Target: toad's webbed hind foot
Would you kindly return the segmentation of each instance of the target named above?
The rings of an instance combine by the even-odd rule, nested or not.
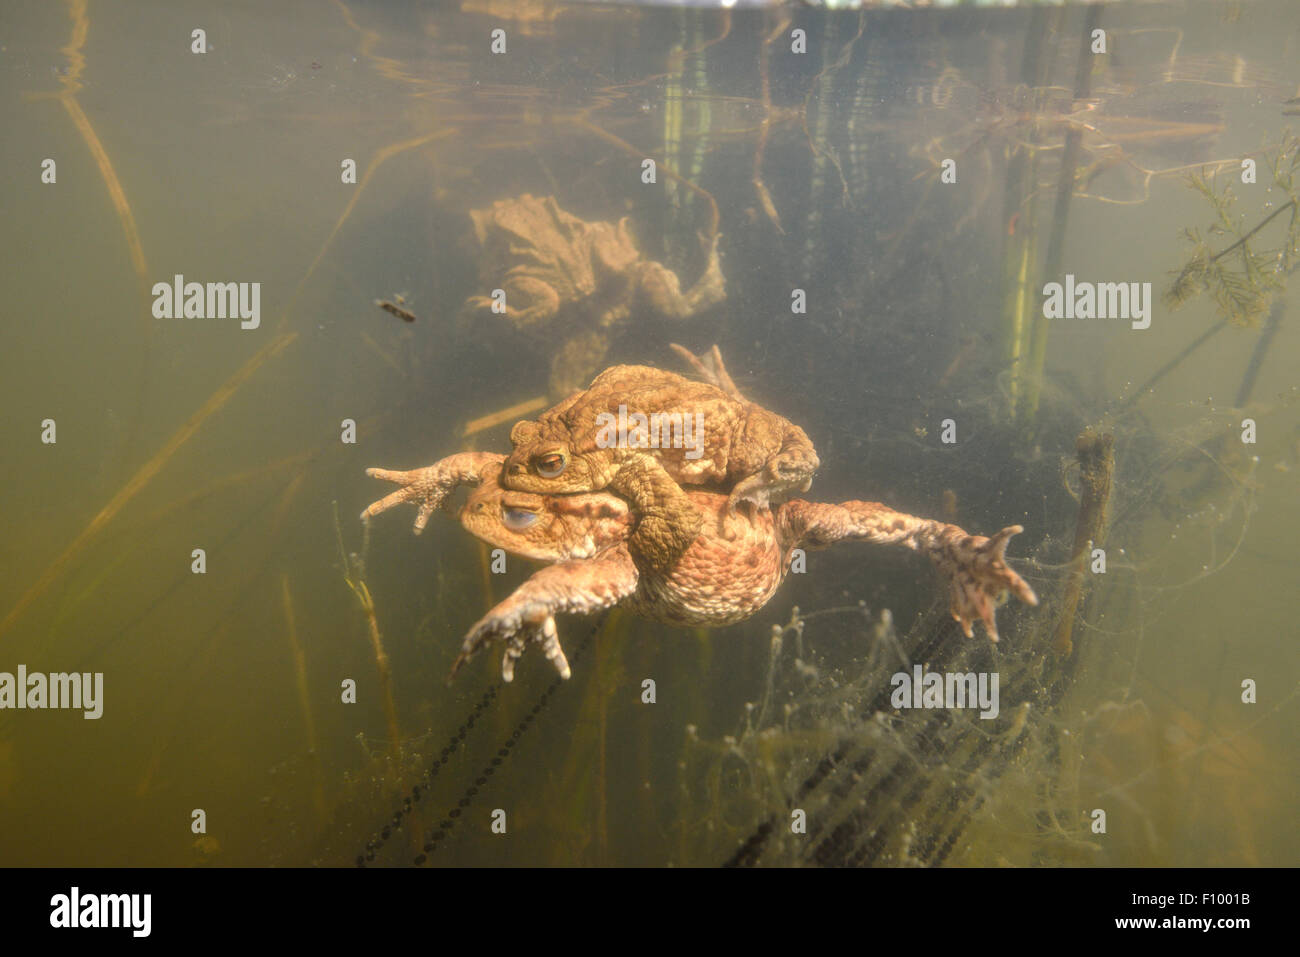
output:
[[[973,636],[973,621],[982,621],[990,639],[997,643],[998,635],[994,614],[997,602],[1008,591],[1027,605],[1036,606],[1039,600],[1030,585],[1006,564],[1005,550],[1011,537],[1024,531],[1022,525],[1007,526],[990,538],[968,535],[954,526],[947,527],[956,531],[943,534],[944,546],[930,555],[948,581],[951,613],[968,638]]]
[[[690,369],[700,376],[703,381],[721,389],[731,397],[740,401],[746,401],[725,368],[718,346],[714,344],[707,353],[696,356],[685,347],[671,342],[668,347],[681,358]]]
[[[749,502],[759,509],[767,508],[774,502],[781,502],[793,495],[807,491],[811,486],[813,475],[821,463],[805,433],[796,426],[790,425],[790,432],[780,452],[757,473],[736,483],[729,497],[728,509],[733,515],[741,502]]]

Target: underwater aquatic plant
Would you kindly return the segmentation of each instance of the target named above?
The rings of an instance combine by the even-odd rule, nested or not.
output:
[[[1290,130],[1285,132],[1269,163],[1273,186],[1288,198],[1247,231],[1236,211],[1237,196],[1228,184],[1219,189],[1216,177],[1203,171],[1189,175],[1187,184],[1205,198],[1214,210],[1215,220],[1207,229],[1209,236],[1236,237],[1230,245],[1214,253],[1204,233],[1191,226],[1184,233],[1193,250],[1164,296],[1167,304],[1174,308],[1205,292],[1213,298],[1223,319],[1234,325],[1253,326],[1268,309],[1275,296],[1285,287],[1285,277],[1294,269],[1300,250],[1300,205],[1297,201],[1296,173],[1300,166],[1300,142]],[[1273,245],[1263,245],[1262,231],[1285,213],[1290,213],[1284,236]]]

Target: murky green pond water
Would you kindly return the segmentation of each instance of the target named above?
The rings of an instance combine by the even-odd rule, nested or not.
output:
[[[1297,649],[1294,613],[1300,437],[1295,271],[1300,12],[1288,2],[940,11],[684,10],[470,0],[431,12],[378,3],[195,4],[7,3],[0,19],[0,158],[3,162],[0,551],[0,863],[26,865],[748,864],[1283,865],[1295,863]],[[808,499],[870,499],[984,534],[1021,523],[1007,555],[1041,602],[999,608],[1000,642],[962,636],[933,568],[907,551],[848,544],[816,553],[750,621],[709,632],[610,615],[558,619],[574,675],[564,683],[534,650],[503,685],[495,649],[445,681],[466,630],[535,570],[515,557],[496,575],[488,549],[440,514],[416,538],[410,508],[378,517],[366,535],[357,514],[391,489],[365,468],[412,469],[466,448],[508,452],[510,427],[615,362],[684,370],[669,342],[700,353],[716,342],[740,391],[803,427],[822,460]],[[1000,675],[999,714],[896,707],[893,676],[913,669]],[[623,255],[681,285],[676,310],[583,239],[625,220]],[[31,675],[85,674],[99,717],[32,695]],[[517,324],[472,303],[498,286],[554,303]],[[550,197],[569,226],[531,234],[507,212]],[[207,283],[245,284],[242,315],[208,316]],[[698,297],[715,237],[723,285]],[[499,278],[526,262],[532,287]]]

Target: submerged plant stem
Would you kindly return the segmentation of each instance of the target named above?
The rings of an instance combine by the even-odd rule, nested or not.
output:
[[[1145,381],[1134,392],[1120,407],[1121,412],[1131,409],[1158,382],[1170,373],[1206,342],[1228,326],[1225,322],[1216,322]]]
[[[391,672],[390,661],[384,648],[375,610],[373,598],[364,579],[364,560],[351,558],[344,548],[336,501],[334,507],[334,522],[341,561],[343,565],[345,581],[360,605],[367,622],[367,633],[375,659],[379,683],[380,698],[384,709],[391,758],[395,759],[400,755],[401,737],[391,686]],[[364,534],[368,544],[368,526]]]
[[[282,598],[286,622],[286,635],[294,665],[296,687],[303,719],[309,758],[312,768],[312,793],[318,824],[323,827],[327,820],[327,812],[316,730],[311,706],[304,651],[298,639],[293,603],[287,574],[281,574]]]
[[[1245,370],[1233,405],[1239,408],[1244,407],[1250,399],[1265,357],[1279,329],[1285,309],[1282,300],[1276,300],[1273,305],[1268,319]]]
[[[1076,439],[1076,451],[1081,471],[1081,494],[1070,571],[1062,601],[1061,615],[1052,651],[1063,658],[1070,658],[1074,651],[1072,632],[1076,612],[1083,590],[1084,575],[1092,548],[1104,541],[1114,465],[1112,434],[1098,434],[1089,428],[1084,430]]]
[[[199,429],[210,416],[220,409],[265,362],[277,355],[297,338],[297,332],[282,334],[266,344],[238,370],[175,432],[164,446],[155,454],[87,525],[66,549],[49,565],[38,579],[0,621],[0,636],[4,635],[34,601],[44,593],[72,561],[163,468],[171,458]]]

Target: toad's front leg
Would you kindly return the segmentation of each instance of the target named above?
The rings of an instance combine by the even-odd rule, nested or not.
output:
[[[656,458],[646,453],[635,453],[626,457],[608,487],[631,503],[637,523],[628,543],[637,556],[658,572],[668,573],[694,541],[703,524],[703,517],[687,495]]]
[[[401,488],[367,507],[361,514],[363,522],[397,505],[410,502],[419,506],[414,525],[415,534],[422,532],[430,516],[456,488],[462,485],[477,486],[483,481],[486,470],[499,469],[505,458],[502,454],[484,452],[467,452],[451,455],[427,467],[408,471],[397,471],[375,468],[366,469],[367,475],[398,483]]]
[[[571,672],[559,640],[554,616],[561,613],[586,614],[614,606],[636,591],[639,577],[626,546],[617,546],[590,560],[564,562],[541,569],[473,626],[463,641],[461,652],[452,665],[449,681],[486,642],[504,640],[507,646],[502,663],[502,678],[508,682],[513,680],[515,662],[530,643],[539,644],[562,678],[569,679]]]

